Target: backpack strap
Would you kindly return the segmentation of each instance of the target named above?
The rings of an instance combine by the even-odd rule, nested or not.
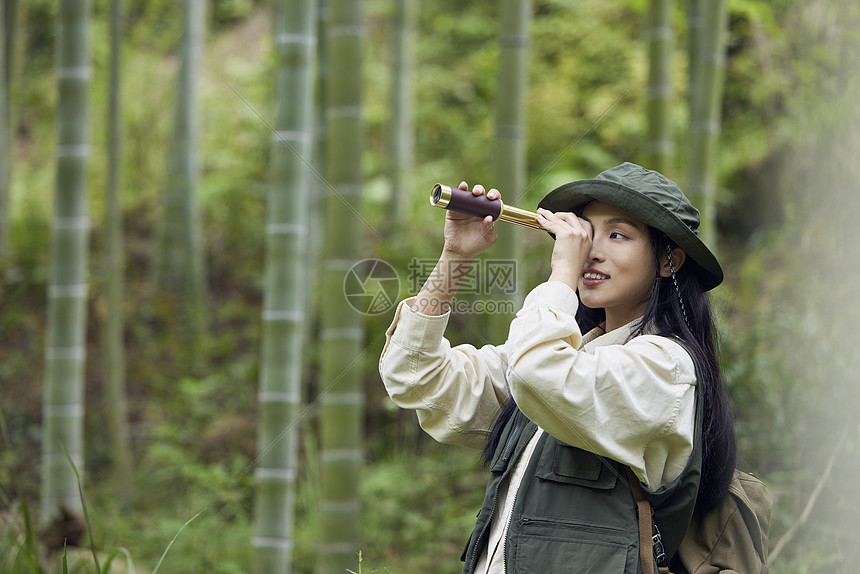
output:
[[[659,574],[669,574],[668,566],[664,566],[666,558],[660,534],[653,519],[653,507],[645,497],[638,479],[629,467],[626,467],[627,476],[637,509],[639,537],[639,554],[643,574],[654,574],[654,564],[656,559]]]

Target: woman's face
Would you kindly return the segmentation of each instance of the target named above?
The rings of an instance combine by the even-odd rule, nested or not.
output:
[[[647,226],[608,204],[596,200],[586,205],[581,216],[590,222],[593,229],[592,247],[586,259],[578,285],[578,292],[581,303],[591,308],[603,308],[606,313],[606,330],[609,331],[624,325],[642,316],[650,298],[657,271],[654,254]]]

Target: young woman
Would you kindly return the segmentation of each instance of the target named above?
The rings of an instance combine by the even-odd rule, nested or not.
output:
[[[438,441],[482,448],[490,474],[484,502],[463,556],[465,573],[536,572],[639,573],[638,522],[628,476],[635,476],[655,510],[655,519],[669,560],[676,551],[694,511],[705,512],[724,496],[736,461],[731,407],[719,377],[715,332],[705,292],[722,282],[722,271],[715,257],[697,237],[699,214],[675,184],[660,174],[626,162],[593,178],[557,187],[540,202],[538,222],[555,237],[550,278],[530,292],[512,324],[505,344],[498,346],[451,345],[443,336],[451,304],[467,263],[496,242],[492,220],[447,212],[442,254],[434,271],[417,296],[399,304],[380,361],[380,372],[391,398],[403,408],[416,409],[421,426]],[[486,197],[497,199],[500,192],[491,188]],[[481,186],[473,187],[473,195],[485,193]]]

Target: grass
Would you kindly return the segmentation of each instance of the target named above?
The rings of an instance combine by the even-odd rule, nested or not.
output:
[[[253,559],[250,543],[251,516],[236,513],[237,508],[247,507],[251,482],[240,482],[235,488],[244,494],[235,500],[194,483],[153,505],[129,512],[104,503],[111,495],[97,485],[88,500],[78,477],[82,505],[86,510],[87,550],[68,547],[49,557],[40,554],[39,534],[30,516],[31,508],[23,498],[15,502],[2,500],[11,511],[0,516],[6,528],[0,529],[0,571],[11,574],[42,574],[59,571],[104,574],[112,572],[142,572],[138,564],[149,564],[145,571],[246,573]],[[363,503],[363,536],[357,543],[357,565],[344,570],[356,574],[456,571],[460,566],[459,555],[473,522],[486,479],[471,451],[428,443],[380,453],[369,452],[372,462],[365,468],[360,486]],[[313,547],[316,541],[314,476],[303,476],[298,495],[295,573],[308,574],[313,571]],[[833,572],[851,572],[843,556],[810,551],[784,556],[770,568],[774,574],[797,574],[814,571],[813,566],[827,564]],[[187,519],[175,519],[189,508],[206,500],[210,503]],[[213,474],[202,473],[202,463],[198,481],[211,483]]]
[[[358,572],[352,570],[346,569],[351,574],[364,574],[363,569],[363,555],[360,549],[357,554],[358,558]],[[374,569],[367,574],[373,574],[384,571],[387,572],[391,572],[386,567],[381,569]]]
[[[253,481],[243,481],[225,493],[223,482],[229,479],[231,470],[224,473],[189,457],[184,459],[185,474],[195,477],[188,484],[176,475],[165,483],[157,475],[142,488],[155,496],[145,496],[150,505],[135,500],[132,507],[122,507],[98,480],[90,493],[77,476],[88,540],[83,541],[84,548],[68,547],[51,556],[45,555],[37,528],[30,518],[30,507],[23,499],[15,505],[16,513],[9,513],[0,543],[0,571],[16,574],[41,574],[58,571],[67,572],[191,572],[234,573],[247,572],[254,559],[251,546],[252,516],[241,510],[249,508]],[[452,571],[459,569],[459,556],[483,493],[484,477],[472,451],[439,445],[427,441],[418,448],[410,444],[407,451],[368,454],[379,458],[362,475],[360,490],[364,507],[362,527],[356,574],[432,571],[444,563]],[[300,478],[296,512],[296,546],[293,571],[299,574],[312,573],[317,533],[315,480],[311,472]],[[199,510],[187,520],[175,518],[196,504]],[[172,495],[159,498],[158,491],[166,491],[165,484],[172,485]],[[171,464],[179,464],[178,458],[171,458]]]
[[[68,452],[63,445],[63,452],[76,477],[90,547],[92,563],[97,574],[111,574],[114,560],[121,555],[125,558],[125,564],[126,572],[132,573],[136,571],[131,553],[124,547],[115,547],[109,551],[103,564],[100,560],[100,554],[96,547],[95,537],[81,478],[79,471]],[[32,574],[43,574],[45,571],[39,559],[37,547],[37,537],[30,517],[28,505],[23,500],[20,505],[23,522],[23,538],[17,535],[12,543],[13,549],[17,555],[23,556],[27,567]],[[184,529],[201,515],[206,509],[204,508],[184,523],[169,542],[152,571],[152,574],[156,574],[168,553]],[[67,543],[64,542],[63,551],[60,557],[60,567],[63,574],[69,574],[69,553]],[[74,566],[77,570],[84,567],[79,560]],[[9,567],[14,567],[14,562]]]

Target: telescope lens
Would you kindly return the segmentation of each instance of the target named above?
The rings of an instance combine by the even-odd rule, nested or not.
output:
[[[433,203],[436,204],[440,201],[442,193],[442,186],[438,184],[434,187],[433,192]]]

